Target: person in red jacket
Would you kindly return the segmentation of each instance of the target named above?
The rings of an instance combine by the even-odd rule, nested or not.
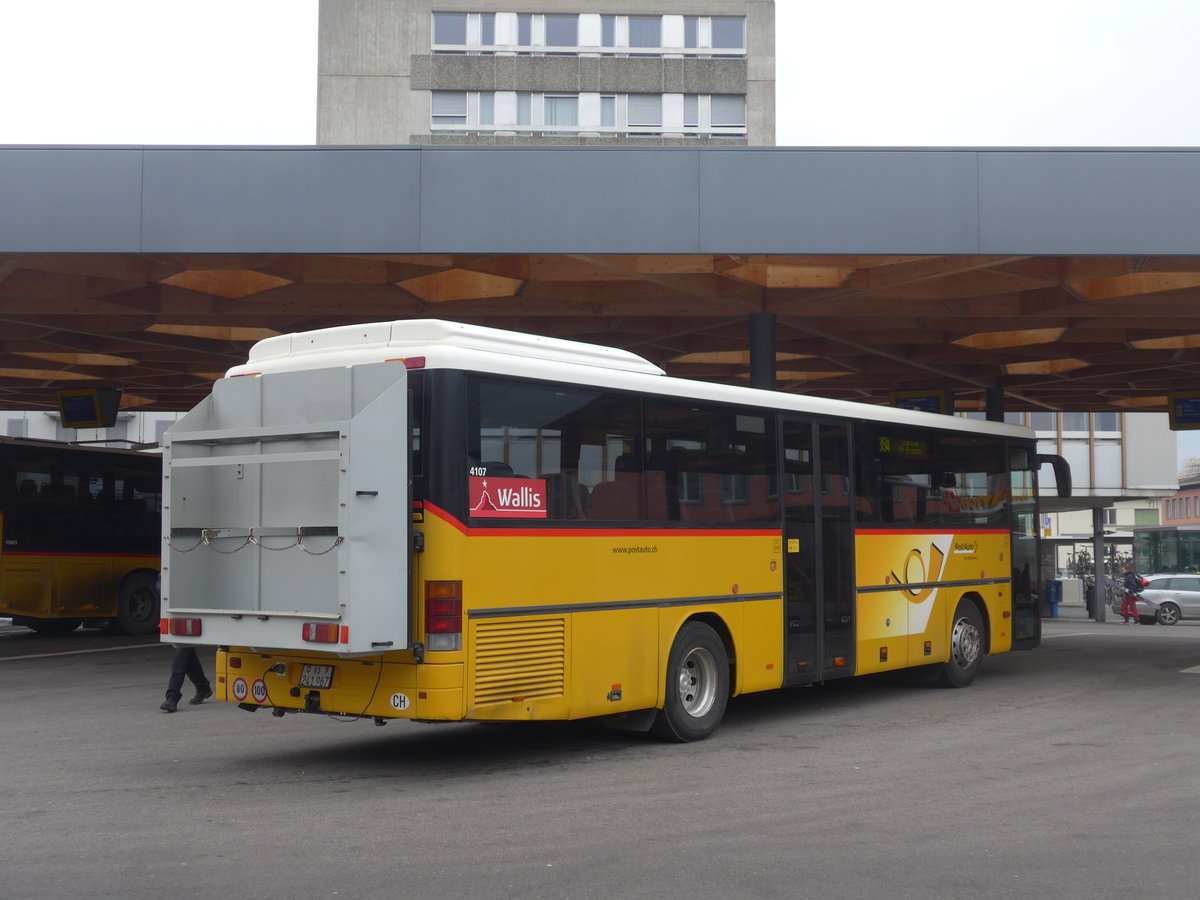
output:
[[[1136,603],[1137,596],[1143,589],[1142,579],[1135,574],[1131,566],[1125,565],[1123,569],[1123,580],[1122,584],[1124,592],[1120,610],[1125,622],[1136,624],[1140,621]]]

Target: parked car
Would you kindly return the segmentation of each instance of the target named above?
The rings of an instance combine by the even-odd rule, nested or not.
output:
[[[1173,625],[1182,619],[1200,619],[1200,574],[1157,574],[1145,577],[1147,583],[1137,602],[1139,620],[1146,624],[1156,622],[1165,625]],[[1120,614],[1121,596],[1118,591],[1112,603],[1113,612]]]

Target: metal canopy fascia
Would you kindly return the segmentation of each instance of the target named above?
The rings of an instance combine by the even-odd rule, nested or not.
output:
[[[929,149],[373,147],[104,148],[0,146],[0,253],[580,253],[597,254],[1172,255],[1200,253],[1200,150],[1071,150]]]

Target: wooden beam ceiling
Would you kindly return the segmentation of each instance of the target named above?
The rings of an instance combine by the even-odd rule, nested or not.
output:
[[[53,409],[56,389],[87,383],[113,385],[143,400],[142,409],[185,409],[202,399],[217,375],[243,359],[258,336],[368,321],[436,317],[629,348],[681,376],[744,384],[747,378],[748,314],[764,311],[778,316],[779,390],[883,403],[891,390],[934,387],[954,388],[965,408],[977,406],[988,387],[1004,387],[1007,409],[1164,409],[1167,391],[1200,388],[1200,257],[981,257],[642,255],[180,255],[34,254],[0,256],[0,408]]]

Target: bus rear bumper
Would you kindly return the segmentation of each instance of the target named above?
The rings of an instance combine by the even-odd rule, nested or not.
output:
[[[409,661],[381,661],[379,657],[343,658],[328,656],[285,656],[233,649],[218,651],[215,685],[217,699],[238,704],[246,709],[268,708],[290,712],[317,712],[331,715],[359,717],[455,721],[463,719],[462,663],[420,664]]]

